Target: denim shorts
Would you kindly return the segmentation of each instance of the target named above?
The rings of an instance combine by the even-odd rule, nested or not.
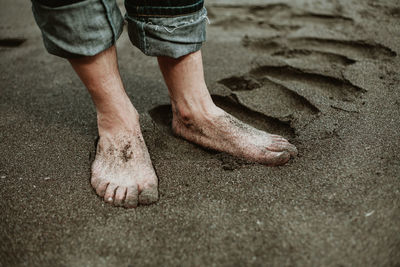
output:
[[[84,56],[93,56],[105,50],[115,44],[123,30],[124,18],[115,0],[76,0],[66,5],[44,5],[43,1],[32,0],[32,9],[35,20],[41,31],[45,47],[49,53],[66,58],[72,58]],[[125,18],[128,23],[128,34],[133,45],[137,47],[145,54],[151,56],[165,56],[176,58],[199,50],[206,39],[207,12],[203,4],[203,0],[188,0],[197,2],[191,5],[175,7],[140,6],[134,7],[131,0],[125,0],[127,12]]]

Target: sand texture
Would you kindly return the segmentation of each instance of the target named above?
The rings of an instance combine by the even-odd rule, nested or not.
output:
[[[172,135],[169,125],[171,119],[168,95],[155,59],[145,56],[131,45],[125,30],[117,44],[120,68],[128,94],[141,115],[141,128],[159,179],[160,200],[157,204],[130,210],[111,207],[98,198],[89,183],[91,162],[93,158],[97,133],[95,111],[88,94],[67,61],[47,54],[27,0],[2,0],[0,11],[0,256],[0,266],[400,266],[400,2],[395,0],[299,0],[293,1],[245,0],[206,1],[210,22],[203,54],[207,83],[216,103],[238,118],[260,129],[283,135],[298,147],[299,156],[284,166],[272,168],[246,162],[221,153],[205,150]]]

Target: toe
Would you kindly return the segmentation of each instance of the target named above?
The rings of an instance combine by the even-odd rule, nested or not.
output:
[[[297,154],[297,148],[293,145],[287,142],[275,142],[268,146],[268,150],[276,152],[281,152],[285,151],[289,152],[291,156],[296,156]]]
[[[290,157],[290,153],[289,153],[285,151],[277,153],[276,153],[273,164],[275,166],[283,165],[289,161]]]
[[[297,156],[298,152],[297,148],[295,148],[297,147],[289,143],[290,147],[289,147],[288,151],[292,157],[293,157]]]
[[[276,138],[283,138],[279,135],[273,134],[269,134],[271,137]]]
[[[149,204],[156,202],[158,199],[158,191],[157,184],[155,184],[143,188],[141,191],[139,195],[139,203],[142,204],[146,205]]]
[[[101,179],[100,179],[96,176],[92,175],[91,177],[91,181],[90,179],[91,184],[94,189],[98,188],[99,184],[100,186]]]
[[[277,140],[287,141],[285,138],[279,135],[270,135],[271,138]]]
[[[117,206],[122,206],[125,199],[126,194],[127,190],[126,187],[120,187],[122,186],[118,187],[116,191],[115,190],[115,194],[114,205]]]
[[[97,187],[95,187],[96,192],[100,197],[104,197],[106,190],[108,186],[109,182],[105,180],[101,181],[99,181]]]
[[[138,204],[138,188],[136,184],[135,186],[129,187],[127,189],[126,197],[124,203],[124,207],[129,208],[136,208]]]
[[[107,187],[106,191],[104,195],[104,200],[109,203],[113,203],[114,202],[114,198],[115,192],[118,186],[115,184],[110,183]]]
[[[287,150],[285,149],[286,147],[286,143],[282,142],[275,142],[273,143],[269,145],[268,145],[267,149],[274,152],[281,152]]]
[[[289,141],[282,137],[283,138],[272,138],[272,143],[282,143],[289,144]]]
[[[284,151],[280,152],[269,152],[264,163],[267,165],[272,166],[277,166],[282,165],[288,162],[290,158],[290,153],[287,152],[287,151]]]

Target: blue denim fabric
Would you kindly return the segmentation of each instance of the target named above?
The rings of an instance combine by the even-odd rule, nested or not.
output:
[[[48,52],[58,56],[67,58],[81,56],[89,56],[94,55],[112,46],[119,37],[123,29],[123,18],[115,0],[87,0],[85,1],[58,7],[50,7],[42,5],[35,1],[32,1],[32,8],[35,19],[42,33],[44,44]]]
[[[45,47],[49,53],[66,58],[95,55],[105,50],[113,45],[119,37],[123,29],[123,18],[115,0],[86,0],[66,5],[54,7],[42,5],[37,0],[32,0],[32,8],[35,19],[41,31]],[[171,17],[133,16],[128,12],[126,16],[128,23],[128,31],[130,39],[144,54],[151,56],[167,56],[176,58],[199,50],[205,39],[207,15],[205,7],[195,13]]]
[[[206,39],[207,10],[203,7],[200,11],[187,15],[171,17],[153,17],[141,16],[131,17],[129,12],[125,17],[128,22],[128,31],[131,42],[145,54],[151,56],[168,56],[173,58],[177,58],[195,51],[199,50]]]

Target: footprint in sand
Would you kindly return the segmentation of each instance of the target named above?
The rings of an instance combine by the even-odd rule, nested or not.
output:
[[[232,92],[230,97],[236,99],[237,103],[247,108],[283,122],[289,122],[292,127],[296,128],[305,125],[319,113],[323,113],[333,108],[344,111],[356,112],[359,101],[366,89],[354,84],[346,78],[345,69],[361,60],[385,60],[395,57],[396,53],[389,48],[373,41],[357,40],[350,40],[343,38],[339,38],[343,32],[352,31],[358,26],[351,17],[344,15],[343,9],[337,1],[332,1],[331,7],[321,11],[311,11],[281,3],[262,5],[219,5],[211,6],[211,16],[215,18],[214,26],[224,28],[230,31],[243,31],[245,27],[252,27],[254,31],[249,31],[253,36],[245,35],[242,40],[242,45],[256,55],[252,69],[247,73],[221,79],[219,83],[229,88]],[[325,38],[317,32],[337,32],[330,38]],[[308,31],[312,32],[311,36],[307,36]]]
[[[0,39],[0,47],[17,47],[19,46],[27,40],[23,38],[3,38],[5,39]]]

